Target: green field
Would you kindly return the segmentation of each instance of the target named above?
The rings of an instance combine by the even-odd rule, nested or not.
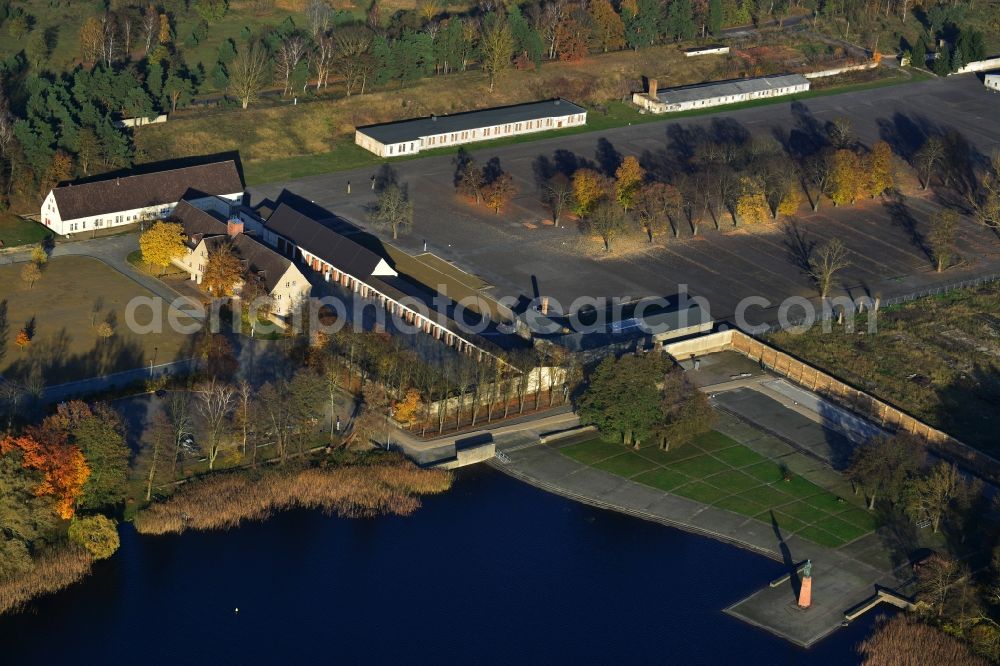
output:
[[[792,475],[787,481],[781,466],[714,430],[687,446],[669,453],[650,447],[637,451],[598,438],[560,448],[563,454],[582,463],[649,486],[752,518],[767,524],[775,520],[784,534],[795,534],[826,547],[839,547],[871,532],[876,526],[874,516],[801,477]]]
[[[23,219],[12,214],[5,213],[0,215],[0,247],[12,247],[37,243],[52,235],[43,225]]]

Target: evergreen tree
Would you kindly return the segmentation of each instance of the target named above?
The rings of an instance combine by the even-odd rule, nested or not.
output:
[[[511,5],[507,18],[515,44],[515,51],[516,55],[526,54],[529,60],[535,64],[536,68],[540,68],[544,49],[542,39],[538,31],[533,28],[525,18],[517,5]]]
[[[145,81],[146,88],[153,99],[161,107],[166,106],[161,103],[163,94],[164,76],[164,68],[162,62],[148,64]]]
[[[951,55],[950,50],[946,44],[937,54],[932,66],[933,72],[939,76],[945,76],[951,72]]]
[[[660,32],[661,14],[661,4],[656,0],[639,0],[636,4],[633,0],[634,4],[630,6],[623,3],[622,15],[625,25],[626,40],[629,47],[636,49],[649,46],[655,43]]]
[[[724,5],[723,0],[709,0],[708,4],[707,21],[707,27],[709,32],[714,36],[720,33],[723,25],[724,15]]]
[[[685,40],[693,38],[696,32],[694,17],[693,7],[690,0],[673,0],[668,7],[665,23],[665,33],[670,37],[676,41],[681,40]]]
[[[912,48],[911,59],[911,65],[913,66],[922,68],[926,66],[926,48],[923,39],[918,37]]]

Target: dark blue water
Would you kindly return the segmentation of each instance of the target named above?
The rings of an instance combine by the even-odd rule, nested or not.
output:
[[[302,510],[229,532],[143,538],[126,525],[120,552],[79,585],[37,602],[28,612],[0,621],[0,660],[4,663],[218,663],[389,662],[564,663],[849,664],[857,661],[853,648],[869,630],[871,619],[839,631],[807,652],[722,614],[721,610],[781,573],[781,565],[742,550],[651,523],[583,506],[529,487],[486,468],[461,473],[451,493],[427,499],[414,517],[348,521]]]

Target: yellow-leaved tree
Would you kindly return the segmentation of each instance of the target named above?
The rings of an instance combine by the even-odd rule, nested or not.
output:
[[[618,201],[626,212],[633,206],[640,188],[645,178],[645,171],[634,156],[627,156],[616,171],[615,194]]]
[[[849,149],[840,149],[835,152],[832,159],[832,167],[828,184],[828,194],[835,205],[852,204],[856,201],[863,181],[863,177],[861,160],[855,152]]]
[[[178,223],[166,222],[156,222],[147,230],[140,235],[139,243],[143,260],[148,264],[161,267],[161,272],[170,264],[173,259],[179,258],[184,255],[186,250],[184,244],[185,238],[182,225]]]
[[[893,171],[893,156],[892,149],[886,141],[878,141],[872,147],[870,153],[866,156],[865,165],[865,186],[866,194],[873,198],[878,196],[894,186]]]
[[[409,388],[402,400],[395,402],[393,411],[395,420],[401,423],[408,425],[414,421],[421,407],[421,399],[420,392],[414,388]]]
[[[742,192],[736,204],[736,219],[746,224],[759,224],[765,222],[770,216],[770,209],[761,183],[755,179],[749,178],[743,178],[741,184]]]
[[[606,179],[594,169],[582,168],[573,173],[572,186],[574,201],[574,212],[579,216],[583,217],[588,216],[598,202],[608,194]]]
[[[793,182],[778,204],[777,211],[777,215],[787,216],[794,215],[798,210],[802,204],[803,200],[803,193],[801,187],[795,182]]]

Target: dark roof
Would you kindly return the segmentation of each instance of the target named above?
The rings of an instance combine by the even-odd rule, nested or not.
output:
[[[285,203],[280,203],[264,224],[268,229],[281,236],[340,270],[358,278],[369,278],[383,257],[331,229],[321,222],[301,213]]]
[[[172,216],[182,224],[185,235],[191,238],[197,236],[205,236],[226,235],[228,229],[227,220],[213,211],[206,211],[198,208],[183,200],[179,203]]]
[[[278,284],[279,279],[283,276],[291,264],[290,260],[246,234],[241,233],[231,237],[224,235],[220,235],[205,239],[206,245],[210,252],[230,241],[235,255],[246,263],[247,269],[250,273],[261,277],[268,292],[272,291]]]
[[[429,117],[358,127],[358,131],[384,144],[391,144],[417,139],[421,137],[494,126],[510,123],[554,117],[574,115],[587,112],[584,108],[563,99],[556,99],[511,106],[493,108],[450,115]]]
[[[234,160],[218,162],[74,185],[66,185],[53,189],[61,218],[67,220],[177,202],[191,188],[209,195],[231,194],[243,191],[244,186]]]

